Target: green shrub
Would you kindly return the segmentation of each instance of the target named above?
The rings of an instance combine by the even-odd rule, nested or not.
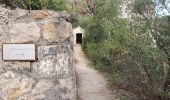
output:
[[[83,47],[88,56],[93,60],[96,67],[97,68],[108,73],[108,80],[113,84],[117,83],[118,85],[123,84],[133,87],[133,89],[143,91],[148,95],[152,97],[157,98],[163,94],[164,94],[164,82],[166,79],[168,66],[166,65],[168,64],[166,55],[163,50],[157,47],[149,31],[149,27],[147,22],[145,21],[140,22],[140,21],[133,22],[133,24],[130,23],[125,19],[118,18],[117,10],[118,5],[112,4],[112,1],[104,1],[110,3],[105,6],[101,6],[99,11],[92,16],[87,17],[82,21],[81,25],[86,31]],[[115,1],[117,0],[112,0]]]
[[[9,6],[13,8],[19,7],[23,9],[36,10],[49,9],[57,11],[66,10],[68,10],[69,9],[71,5],[67,5],[69,4],[65,1],[67,0],[1,0],[0,3],[2,3],[6,5],[7,6]]]

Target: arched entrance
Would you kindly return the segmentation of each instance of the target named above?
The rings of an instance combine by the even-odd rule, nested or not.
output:
[[[82,45],[80,44],[83,44],[83,39],[85,35],[84,33],[86,32],[82,29],[82,28],[78,26],[79,27],[74,28],[73,31],[73,35],[74,45],[78,44]]]

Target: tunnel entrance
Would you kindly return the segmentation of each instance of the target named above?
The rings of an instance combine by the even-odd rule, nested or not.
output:
[[[77,33],[76,36],[76,43],[78,44],[82,44],[82,33]]]

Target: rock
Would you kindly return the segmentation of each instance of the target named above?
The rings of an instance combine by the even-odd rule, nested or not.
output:
[[[5,62],[4,60],[3,65],[3,71],[7,71],[14,70],[22,71],[28,69],[26,70],[30,70],[30,62],[21,62],[17,61]]]
[[[38,11],[34,11],[31,13],[33,18],[36,19],[42,19],[47,17],[52,13],[47,10],[36,10]]]
[[[71,17],[70,16],[67,12],[68,11],[61,11],[60,13],[60,17],[67,18]]]
[[[4,35],[0,35],[0,48],[2,48],[2,44],[6,41],[6,37]]]
[[[9,25],[7,24],[3,24],[2,27],[2,31],[4,35],[5,33],[5,35],[9,33],[10,32]]]
[[[17,100],[17,98],[21,95],[21,91],[19,87],[15,87],[17,88],[10,89],[9,92],[7,100]]]
[[[56,11],[52,14],[52,17],[57,18],[61,17],[60,16],[60,13]]]
[[[0,62],[0,75],[3,71],[3,67],[2,62],[2,53],[0,53],[0,59],[1,57]],[[0,47],[0,52],[2,52],[1,48]],[[0,98],[0,100],[1,100],[1,99]]]
[[[1,75],[0,78],[1,79],[0,82],[0,97],[4,99],[2,100],[15,100],[19,97],[26,93],[27,93],[31,92],[32,88],[35,83],[35,81],[31,78],[30,78],[27,76],[23,74],[21,74],[11,71],[7,71],[7,72]]]
[[[0,35],[0,49],[2,49],[2,44],[4,43],[8,43],[9,42],[9,38],[5,35]]]
[[[2,25],[0,25],[0,45],[5,42],[6,38],[5,40],[5,33],[4,33]],[[1,47],[0,46],[0,48],[1,48]]]
[[[28,11],[23,9],[16,9],[18,10],[14,10],[11,12],[13,17],[18,18],[19,18],[28,14]]]
[[[47,21],[46,20],[43,34],[43,38],[48,40],[50,42],[60,42],[65,40],[68,39],[68,38],[72,32],[72,28],[70,23],[64,21],[62,22]]]
[[[32,94],[40,94],[48,90],[53,87],[53,85],[50,81],[46,80],[40,80],[36,85],[34,89],[32,90]]]
[[[38,47],[38,57],[39,61],[36,67],[35,65],[33,68],[34,73],[40,74],[39,75],[39,76],[46,77],[64,77],[71,76],[73,73],[73,67],[71,67],[73,63],[73,56],[70,54],[72,54],[72,50],[66,45],[54,45],[50,46],[42,46]]]
[[[0,25],[4,24],[4,23],[7,19],[9,16],[9,14],[10,10],[6,9],[2,6],[0,4]]]
[[[14,24],[10,27],[11,41],[13,43],[20,43],[33,42],[37,41],[40,37],[40,29],[36,23],[34,22],[30,23],[18,23]]]
[[[75,80],[72,78],[67,78],[63,79],[52,79],[54,83],[52,87],[53,88],[51,88],[48,90],[42,93],[41,94],[43,94],[42,97],[44,100],[76,100],[76,93]],[[39,95],[40,95],[40,94],[36,94]],[[30,99],[33,100],[35,99]],[[33,96],[32,98],[34,98]],[[36,98],[35,100],[37,100]]]
[[[47,96],[44,94],[35,95],[29,94],[31,95],[26,95],[18,98],[17,100],[48,100],[44,98]],[[54,100],[55,100],[55,99],[54,98]]]
[[[6,33],[10,32],[9,31],[9,29],[8,29],[6,24],[2,24],[4,25],[0,25],[0,48],[2,48],[2,44],[5,43],[9,42],[10,38],[8,37]]]
[[[2,34],[6,34],[3,32],[3,29],[1,25],[0,26],[0,37]]]
[[[65,19],[70,17],[70,14],[66,11],[59,11],[61,12],[53,11],[55,12],[51,13],[51,16],[55,18],[61,18]]]
[[[76,81],[72,78],[66,78],[64,79],[60,79],[56,80],[56,87],[55,85],[52,91],[51,89],[51,91],[46,94],[48,94],[47,99],[48,100],[76,100],[76,87],[74,83]]]

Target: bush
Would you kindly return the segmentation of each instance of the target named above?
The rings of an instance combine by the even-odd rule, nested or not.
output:
[[[119,85],[125,85],[132,90],[140,91],[146,94],[152,98],[157,99],[161,98],[165,92],[163,87],[165,82],[168,68],[167,63],[168,63],[167,58],[165,54],[162,50],[158,48],[153,40],[153,38],[149,31],[148,33],[149,27],[146,21],[141,22],[135,22],[132,24],[139,24],[133,26],[125,19],[118,18],[117,10],[118,5],[110,3],[103,7],[105,8],[100,7],[100,11],[96,12],[93,16],[88,17],[80,24],[85,30],[86,32],[83,47],[88,56],[93,60],[97,68],[108,73],[110,82],[114,84],[116,83]],[[112,9],[114,7],[115,11]],[[109,16],[107,15],[109,11]]]
[[[7,6],[14,8],[19,7],[23,9],[36,10],[49,9],[57,11],[66,10],[67,10],[71,7],[67,4],[66,0],[0,0],[0,3],[5,4]]]

